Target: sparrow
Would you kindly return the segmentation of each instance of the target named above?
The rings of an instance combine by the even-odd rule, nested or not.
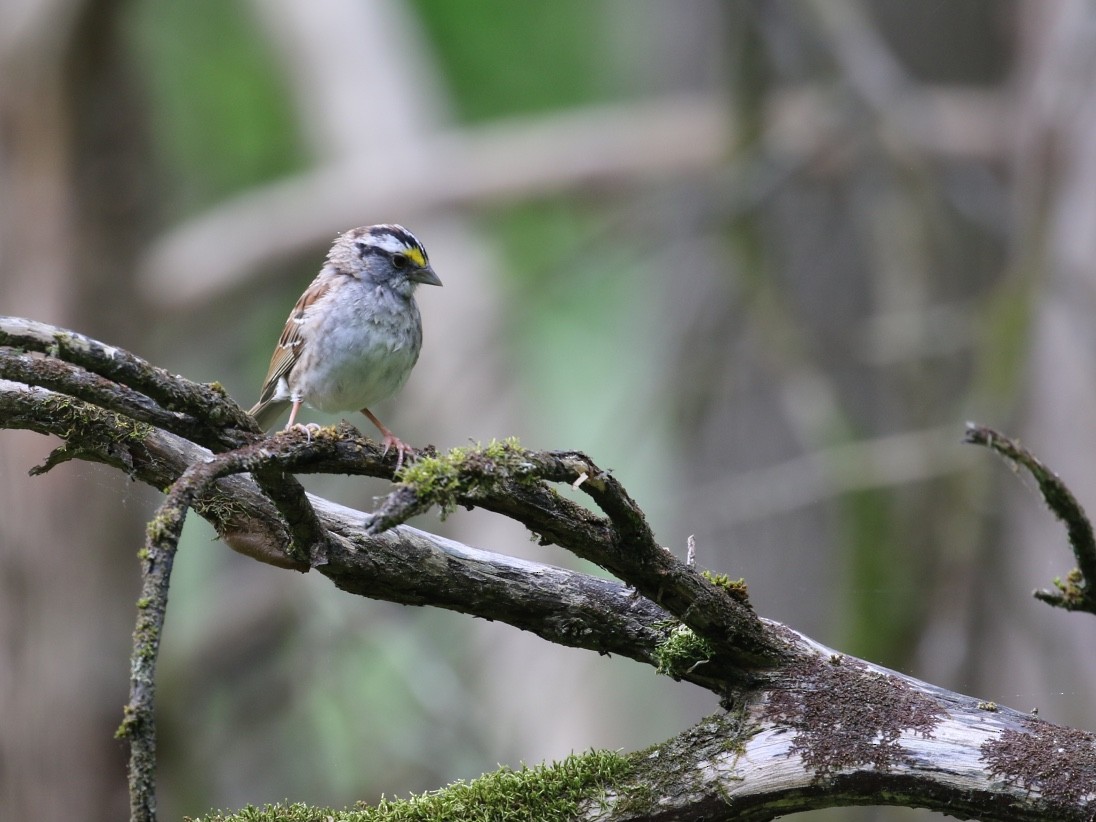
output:
[[[395,394],[405,383],[418,358],[422,341],[421,316],[413,295],[417,285],[443,285],[430,264],[425,248],[410,231],[394,223],[354,228],[337,237],[320,272],[297,301],[278,340],[257,404],[249,411],[263,429],[268,429],[289,406],[290,414],[286,429],[293,428],[302,403],[328,413],[359,409],[381,431],[385,454],[393,447],[397,452],[397,471],[410,448],[394,435],[367,407]]]

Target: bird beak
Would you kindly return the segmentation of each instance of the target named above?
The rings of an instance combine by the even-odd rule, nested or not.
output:
[[[431,266],[428,265],[418,269],[408,278],[414,282],[427,285],[443,286],[442,282]]]

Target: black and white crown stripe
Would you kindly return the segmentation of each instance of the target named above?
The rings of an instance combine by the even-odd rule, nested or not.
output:
[[[422,267],[428,264],[428,256],[425,249],[415,236],[401,226],[395,225],[377,225],[369,228],[367,235],[357,240],[356,244],[362,256],[373,253],[381,253],[389,255],[402,254],[410,258],[417,265]]]

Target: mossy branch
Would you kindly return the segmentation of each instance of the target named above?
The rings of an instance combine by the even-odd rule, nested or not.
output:
[[[1059,608],[1096,614],[1096,539],[1091,522],[1073,494],[1058,476],[1028,450],[1015,441],[987,427],[968,423],[965,442],[987,447],[1028,471],[1035,481],[1044,500],[1050,510],[1066,527],[1069,542],[1077,564],[1062,578],[1053,579],[1054,590],[1038,589],[1032,593],[1037,599]]]
[[[668,611],[710,645],[730,681],[744,681],[781,657],[781,644],[765,631],[744,595],[733,596],[698,569],[683,562],[657,542],[642,511],[614,476],[600,468],[582,452],[536,452],[523,449],[513,440],[453,449],[447,455],[421,460],[403,470],[398,488],[382,503],[367,530],[376,534],[436,504],[443,512],[458,506],[483,508],[518,520],[546,543],[556,543],[580,557],[601,566]],[[606,516],[600,517],[555,492],[547,483],[566,483],[584,492]]]
[[[625,656],[654,666],[656,649],[669,633],[657,625],[671,619],[667,612],[620,583],[577,572],[483,551],[404,525],[374,536],[364,533],[371,515],[308,495],[327,537],[327,562],[314,568],[348,593],[410,605],[430,604],[491,620],[505,622],[559,644]],[[68,447],[82,459],[108,464],[155,488],[171,487],[191,464],[205,462],[215,457],[207,450],[168,432],[152,428],[135,438],[131,422],[124,416],[43,389],[0,381],[0,426],[27,429],[69,438]],[[291,532],[273,504],[248,473],[220,478],[198,495],[194,508],[232,548],[278,567],[299,568],[287,555]],[[311,442],[290,432],[268,441],[300,449],[348,453],[340,465],[354,464],[364,474],[366,457],[372,454],[377,474],[391,476],[394,456],[381,457],[378,445],[347,430],[315,434]],[[720,684],[710,670],[686,678],[717,692]]]
[[[155,366],[125,350],[105,344],[76,332],[24,318],[0,316],[0,345],[8,350],[0,361],[0,377],[58,390],[110,410],[121,411],[136,419],[159,425],[214,450],[225,450],[243,444],[247,438],[241,433],[261,434],[256,424],[219,386],[194,383]],[[65,363],[102,378],[82,380],[75,370],[36,364],[31,379],[24,379],[29,359],[20,359],[19,354],[42,354],[57,363]],[[102,380],[117,384],[123,390],[109,391]]]
[[[275,478],[311,452],[296,447],[299,441],[308,439],[304,433],[293,431],[189,465],[173,485],[147,527],[145,545],[140,552],[142,585],[132,651],[130,696],[118,734],[130,742],[129,780],[130,784],[131,818],[134,822],[156,822],[155,782],[156,732],[154,716],[155,670],[166,613],[171,572],[186,515],[220,478],[247,472],[257,477],[265,477],[276,490],[281,487]],[[290,491],[273,499],[286,520],[293,538],[288,552],[291,559],[305,569],[315,562],[327,562],[327,535],[307,499],[301,507],[296,504],[303,496]]]
[[[395,458],[348,426],[262,437],[246,414],[218,389],[174,377],[129,354],[70,332],[23,320],[0,318],[0,427],[31,429],[63,440],[35,473],[75,458],[106,463],[169,494],[150,524],[140,555],[143,573],[131,670],[132,691],[120,731],[132,744],[133,818],[155,818],[154,675],[172,567],[184,519],[191,509],[208,519],[231,547],[279,567],[319,571],[345,592],[407,604],[428,604],[511,624],[558,644],[623,655],[720,694],[730,713],[705,720],[664,745],[626,757],[609,756],[613,772],[601,771],[566,818],[631,819],[661,817],[762,820],[808,808],[889,800],[989,820],[1089,819],[1092,739],[1080,731],[1060,729],[993,704],[948,692],[832,651],[753,613],[744,582],[682,563],[658,544],[641,510],[614,476],[580,452],[529,452],[513,440],[438,454],[428,447],[398,476],[398,485],[373,516],[306,495],[293,474],[333,472],[394,478]],[[399,524],[436,504],[445,513],[459,506],[477,506],[518,520],[536,534],[612,571],[622,583],[482,551]],[[1088,605],[1088,584],[1096,560],[1089,523],[1066,488],[1029,453],[985,428],[971,436],[1031,469],[1052,508],[1068,525],[1079,568],[1059,595]],[[476,795],[483,783],[436,794],[443,804]],[[336,818],[380,820],[388,807],[333,814]],[[582,490],[592,509],[566,498],[554,486],[565,483]],[[521,779],[502,782],[516,796],[535,783]],[[294,818],[295,809],[272,809],[269,818]],[[1072,744],[1047,746],[1047,740],[1070,739]],[[1052,769],[1040,764],[1057,755]]]

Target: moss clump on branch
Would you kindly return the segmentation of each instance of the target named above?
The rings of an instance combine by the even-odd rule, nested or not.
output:
[[[654,649],[658,673],[676,678],[688,672],[696,666],[708,661],[714,653],[709,643],[684,624],[676,624],[671,629],[667,638]]]
[[[453,448],[443,455],[422,457],[404,467],[398,476],[400,483],[413,489],[422,500],[437,505],[443,518],[455,509],[461,496],[471,497],[501,482],[526,478],[534,468],[517,438],[510,437],[502,441],[493,440],[485,446],[479,443],[471,446]]]
[[[717,573],[707,570],[700,572],[708,581],[724,590],[734,599],[749,606],[748,587],[743,577],[736,580],[731,579],[727,574]]]
[[[576,818],[584,801],[595,801],[628,774],[632,766],[628,758],[616,752],[601,750],[572,756],[550,765],[524,766],[517,770],[505,767],[471,781],[459,781],[439,790],[396,800],[382,799],[378,805],[338,811],[300,804],[248,807],[234,814],[216,813],[188,820],[192,822],[312,822],[318,819],[330,819],[339,822],[443,822],[458,819],[506,820],[510,822],[552,822]]]
[[[1063,607],[1070,609],[1080,608],[1085,599],[1086,582],[1080,569],[1074,568],[1066,576],[1064,581],[1059,577],[1053,578],[1053,585],[1061,597]]]

